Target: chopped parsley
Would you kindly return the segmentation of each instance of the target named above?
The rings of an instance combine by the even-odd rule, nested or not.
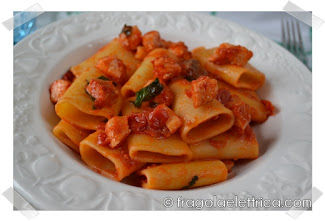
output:
[[[192,180],[190,181],[188,185],[183,187],[182,189],[187,189],[195,185],[196,181],[199,179],[198,176],[194,175],[196,176],[193,176]]]

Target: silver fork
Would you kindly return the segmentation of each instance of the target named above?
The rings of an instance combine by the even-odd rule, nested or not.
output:
[[[281,21],[282,31],[282,42],[284,47],[292,53],[300,60],[306,65],[307,65],[307,60],[303,45],[300,28],[299,24],[297,20],[295,20],[295,23],[292,19],[288,19],[286,20],[282,19]]]

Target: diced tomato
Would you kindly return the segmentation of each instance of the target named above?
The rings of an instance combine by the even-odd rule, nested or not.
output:
[[[112,148],[115,148],[123,142],[127,137],[131,131],[129,128],[128,121],[128,117],[126,116],[117,116],[112,118],[106,123],[105,128],[106,138],[108,141],[110,145],[108,145]]]
[[[123,61],[119,59],[115,56],[107,56],[102,58],[101,58],[96,65],[96,68],[103,72],[105,76],[106,76],[114,81],[114,82],[124,84],[127,79],[126,71],[126,67],[123,62]]]
[[[163,105],[158,105],[150,114],[149,112],[148,119],[148,123],[152,129],[154,129],[158,130],[162,128],[166,125],[167,119],[168,121],[169,116],[168,112],[163,108]]]
[[[121,32],[119,36],[119,40],[124,47],[129,50],[136,50],[137,47],[141,44],[142,40],[142,36],[141,32],[138,28],[137,26],[127,26],[125,25]]]
[[[154,69],[154,75],[156,76],[163,81],[167,81],[168,80],[179,76],[182,70],[181,66],[179,65],[177,61],[169,57],[167,57],[161,56],[163,57],[159,57],[155,58],[152,62]]]
[[[178,57],[187,60],[192,58],[192,56],[191,52],[188,51],[188,47],[183,43],[185,42],[178,42],[176,43],[170,42],[167,47],[169,51],[170,50],[173,53]]]
[[[128,117],[129,126],[132,132],[137,133],[144,133],[145,129],[146,130],[148,122],[147,121],[148,115],[147,111],[142,111],[144,112],[130,114]]]
[[[49,90],[50,90],[50,97],[51,101],[55,104],[56,103],[61,99],[68,88],[70,87],[71,83],[70,81],[61,79],[62,80],[57,80],[52,83]]]
[[[158,105],[156,108],[152,109],[151,108],[139,113],[134,113],[128,116],[129,127],[133,133],[147,134],[154,137],[159,138],[157,139],[165,138],[169,137],[171,134],[166,124],[170,116],[167,110],[165,105]]]
[[[217,80],[213,79],[210,78],[206,76],[203,76],[198,79],[191,82],[192,94],[192,98],[194,107],[196,108],[207,103],[213,101],[211,100],[215,99],[218,92],[218,85]]]
[[[219,46],[211,56],[208,60],[214,63],[214,64],[223,65],[227,64],[231,64],[239,66],[243,66],[247,64],[247,63],[253,55],[253,52],[242,46],[238,45],[236,46],[228,43],[224,43]]]
[[[118,92],[112,81],[97,79],[92,79],[86,87],[86,91],[95,99],[94,103],[94,107],[97,109],[103,108],[105,106],[110,106],[116,102],[118,98],[119,97]]]
[[[142,39],[142,43],[146,51],[149,52],[154,49],[163,47],[163,42],[161,40],[159,32],[155,31],[150,31],[144,35]]]

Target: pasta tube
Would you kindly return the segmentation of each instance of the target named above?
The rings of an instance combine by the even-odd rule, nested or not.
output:
[[[170,57],[176,60],[177,60],[177,57],[171,52],[166,49],[160,48],[152,50],[145,58],[139,67],[129,80],[125,83],[121,90],[121,93],[123,97],[127,97],[134,96],[136,92],[143,88],[146,83],[150,80],[153,80],[155,77],[153,73],[153,66],[151,62],[157,57],[165,56]]]
[[[103,121],[119,114],[122,102],[122,98],[119,96],[117,100],[114,104],[110,106],[106,106],[100,109],[94,109],[94,102],[88,94],[86,93],[85,88],[87,86],[87,82],[91,81],[91,79],[96,79],[102,75],[98,73],[91,73],[85,72],[76,79],[68,89],[60,100],[55,106],[56,114],[62,119],[74,125],[85,129],[92,130],[96,130],[98,124]]]
[[[161,163],[170,163],[183,162],[191,160],[192,154],[188,146],[178,135],[174,134],[168,138],[162,139],[158,139],[148,135],[144,134],[131,134],[128,138],[128,144],[129,154],[132,159],[137,160],[142,162]]]
[[[207,49],[203,47],[200,47],[193,50],[192,53],[193,58],[197,59],[204,68],[209,72],[214,75],[218,78],[223,80],[237,88],[245,88],[255,90],[261,87],[264,83],[265,79],[265,75],[256,69],[251,65],[247,63],[244,67],[228,64],[222,65],[218,65],[213,63],[209,61],[209,57],[215,52],[215,48]]]
[[[80,142],[88,136],[91,132],[91,131],[83,129],[74,126],[62,120],[54,127],[53,132],[53,134],[62,142],[78,153],[80,152],[79,150],[79,146]]]
[[[98,139],[98,131],[89,136],[80,143],[80,152],[81,158],[91,169],[100,174],[109,178],[119,181],[144,165],[144,164],[137,161],[131,159],[127,153],[127,146],[122,146],[121,148],[113,149],[103,146],[97,145]]]
[[[152,166],[142,170],[138,173],[146,178],[142,183],[142,187],[149,189],[174,190],[172,189],[185,189],[214,184],[222,181],[226,180],[228,175],[227,168],[223,162],[218,160],[211,161],[195,161],[187,163],[165,164],[160,165],[156,166]]]
[[[226,131],[232,127],[234,122],[234,116],[232,112],[219,102],[215,99],[208,103],[201,106],[197,108],[194,108],[192,99],[186,95],[186,90],[190,90],[191,86],[190,82],[183,80],[178,80],[170,83],[170,88],[174,95],[174,102],[172,108],[177,115],[183,119],[184,124],[180,129],[180,133],[183,140],[188,143],[196,143],[210,138]]]
[[[249,112],[251,116],[251,120],[257,122],[264,122],[267,118],[267,111],[265,107],[258,96],[256,92],[251,90],[246,89],[242,89],[236,88],[224,82],[219,80],[218,83],[219,90],[221,89],[225,89],[229,91],[232,96],[233,101],[242,101],[250,106],[249,111]]]
[[[96,53],[91,57],[87,59],[81,63],[71,68],[71,72],[77,77],[86,72],[87,73],[102,75],[101,71],[99,70],[95,67],[98,61],[102,58],[108,56],[113,55],[120,59],[125,64],[126,68],[127,79],[131,77],[137,68],[140,61],[136,59],[135,60],[134,54],[130,51],[126,49],[119,43],[118,39],[114,39],[108,44],[102,48]]]
[[[233,128],[226,132],[214,137],[209,140],[196,144],[189,145],[193,155],[193,160],[210,159],[215,159],[224,160],[229,159],[233,160],[242,159],[254,159],[258,157],[259,153],[259,146],[255,135],[251,127],[247,126],[243,134],[239,129]]]

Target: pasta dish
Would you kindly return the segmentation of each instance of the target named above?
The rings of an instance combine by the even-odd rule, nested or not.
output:
[[[274,112],[274,107],[270,101],[260,99],[255,91],[264,85],[265,75],[248,63],[254,53],[243,46],[223,43],[214,48],[200,47],[190,51],[184,42],[174,42],[163,39],[157,30],[142,34],[138,27],[125,25],[119,35],[92,56],[79,64],[70,68],[60,79],[53,82],[50,87],[50,99],[55,105],[55,110],[61,121],[53,128],[53,134],[63,143],[80,155],[81,160],[94,171],[113,180],[124,182],[131,177],[135,185],[145,188],[167,190],[186,189],[209,185],[225,181],[237,159],[256,159],[259,155],[259,146],[251,124],[265,122]]]

